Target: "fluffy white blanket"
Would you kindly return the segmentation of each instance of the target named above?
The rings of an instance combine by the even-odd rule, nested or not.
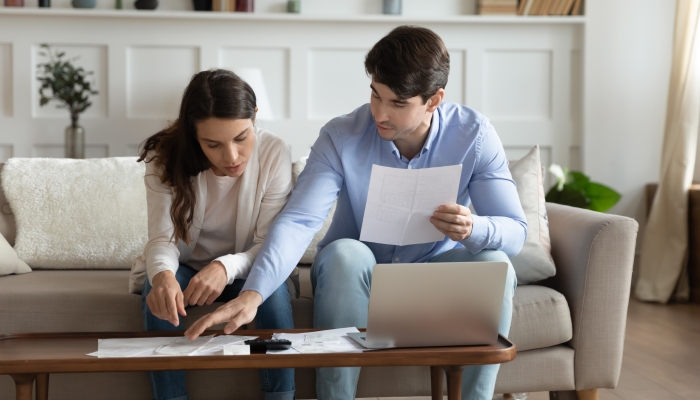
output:
[[[143,181],[145,166],[132,157],[84,160],[24,158],[9,159],[2,171],[2,186],[16,219],[17,233],[15,249],[19,257],[33,268],[40,269],[130,269],[133,260],[142,252],[147,240],[147,216],[145,188]]]

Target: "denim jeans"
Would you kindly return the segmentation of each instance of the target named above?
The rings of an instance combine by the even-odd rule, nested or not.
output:
[[[261,329],[293,329],[292,312],[289,293],[285,282],[258,308],[256,316],[256,328]],[[155,371],[149,373],[151,385],[152,395],[155,400],[188,400],[185,384],[185,371]],[[294,369],[262,369],[261,374],[263,396],[264,400],[290,400],[294,398]],[[182,322],[177,328],[169,322],[156,317],[151,313],[146,301],[146,298],[152,287],[147,279],[142,290],[142,307],[144,319],[144,330],[149,331],[162,331],[183,330]],[[232,285],[227,285],[222,293],[215,301],[219,302],[227,302],[237,297],[246,280],[235,280]],[[176,278],[183,292],[192,278],[196,275],[197,271],[185,265],[180,265],[176,274]]]
[[[328,244],[317,256],[311,270],[311,279],[314,292],[314,307],[313,322],[314,328],[366,327],[368,310],[372,269],[376,263],[375,257],[369,248],[361,242],[350,239],[341,239]],[[506,337],[509,333],[512,315],[512,300],[517,283],[514,270],[506,254],[500,251],[484,250],[474,255],[465,248],[458,248],[443,253],[433,258],[429,262],[503,261],[509,264],[499,329],[499,333]],[[316,373],[317,399],[322,400],[354,400],[360,372],[360,368],[317,368]],[[477,400],[490,400],[493,396],[496,378],[500,365],[466,366],[462,379],[462,399]]]

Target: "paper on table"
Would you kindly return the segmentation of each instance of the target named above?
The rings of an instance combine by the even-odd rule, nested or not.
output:
[[[373,165],[360,237],[361,241],[372,242],[393,245],[407,245],[440,241],[446,237],[430,223],[430,217],[441,204],[456,204],[462,165],[417,169],[402,169]]]
[[[194,340],[191,340],[186,337],[181,337],[169,344],[160,347],[155,350],[155,354],[170,355],[176,355],[180,356],[185,355],[192,355],[205,346],[214,338],[214,334],[209,336],[201,336]]]
[[[158,347],[172,343],[178,337],[154,337],[152,338],[136,338],[114,339],[98,339],[98,351],[86,355],[102,358],[123,357],[138,357],[152,355],[154,350]]]
[[[256,336],[219,335],[215,337],[194,353],[188,354],[182,354],[156,353],[156,350],[164,347],[178,340],[182,340],[182,337],[129,338],[125,339],[98,339],[98,351],[86,355],[102,358],[135,357],[170,356],[179,355],[203,356],[214,355],[223,355],[224,346],[238,343],[257,338]]]
[[[221,335],[214,338],[203,347],[193,354],[197,356],[216,355],[224,355],[224,349],[226,345],[241,344],[247,340],[252,340],[257,338],[257,336],[247,336],[225,335]]]
[[[272,337],[276,339],[285,339],[292,342],[292,349],[275,351],[268,350],[266,354],[288,354],[311,353],[359,352],[367,350],[346,335],[350,332],[358,332],[358,328],[352,327],[296,334],[276,333]],[[321,332],[332,342],[322,343],[305,344],[306,336]],[[332,341],[337,337],[339,339],[335,342]]]

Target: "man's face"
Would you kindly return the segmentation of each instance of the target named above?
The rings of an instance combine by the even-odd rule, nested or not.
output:
[[[423,99],[419,96],[406,99],[399,99],[387,85],[376,82],[373,78],[370,86],[372,90],[370,106],[372,114],[376,124],[379,136],[383,139],[389,141],[393,141],[405,138],[415,131],[426,117],[430,101],[423,104]]]

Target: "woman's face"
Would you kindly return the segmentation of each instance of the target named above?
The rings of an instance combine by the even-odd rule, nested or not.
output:
[[[254,126],[252,119],[228,119],[211,118],[195,122],[198,141],[211,166],[212,171],[218,176],[240,177],[243,173],[251,156],[255,142]]]

